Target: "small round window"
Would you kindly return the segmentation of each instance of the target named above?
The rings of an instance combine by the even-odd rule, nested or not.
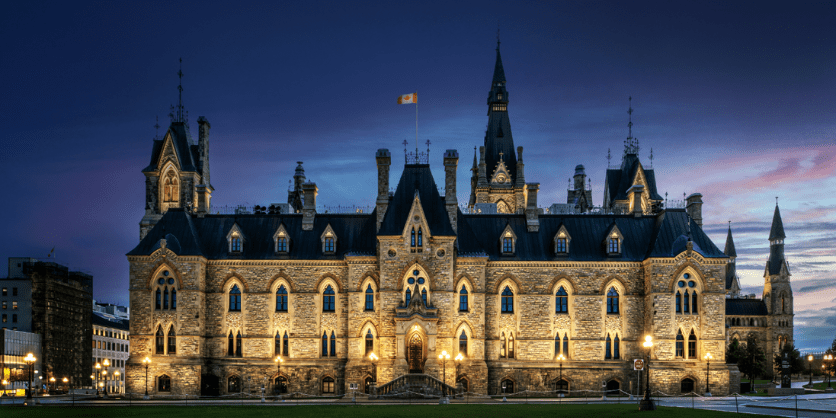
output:
[[[415,283],[415,279],[411,277],[408,280],[408,282],[410,285]]]
[[[418,281],[419,284],[423,284],[425,283],[425,279],[423,278],[419,278]]]
[[[162,285],[163,284],[165,283],[165,279],[161,278],[158,279],[158,284]]]
[[[169,278],[168,280],[168,284],[174,284],[174,280],[173,278]]]
[[[413,273],[413,275],[417,275],[416,276],[420,274],[419,270],[414,270]]]
[[[683,281],[679,281],[678,284],[679,287],[685,287],[685,282]]]
[[[691,288],[695,287],[696,283],[693,281],[689,281],[688,284],[689,287]]]
[[[690,278],[690,274],[689,273],[685,273],[683,277],[686,279],[689,279]]]
[[[169,271],[163,271],[163,276],[169,276]]]

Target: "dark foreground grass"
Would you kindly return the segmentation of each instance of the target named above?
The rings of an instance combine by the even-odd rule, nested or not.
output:
[[[290,416],[296,418],[343,418],[366,417],[389,418],[494,418],[500,415],[504,418],[553,418],[558,415],[569,414],[574,418],[596,418],[636,416],[659,418],[730,417],[737,415],[732,413],[694,409],[663,407],[652,413],[638,411],[637,405],[545,405],[482,404],[478,405],[414,405],[380,406],[372,405],[350,406],[313,406],[309,405],[295,406],[148,406],[126,407],[60,407],[44,406],[28,408],[24,407],[0,407],[0,415],[4,418],[134,418],[173,416],[180,418],[274,418],[278,416]]]

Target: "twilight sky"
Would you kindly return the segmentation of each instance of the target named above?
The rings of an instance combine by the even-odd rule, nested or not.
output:
[[[266,2],[124,2],[5,2],[0,11],[0,86],[0,122],[3,128],[0,168],[5,195],[13,201],[1,207],[6,229],[0,246],[1,270],[10,256],[45,257],[54,246],[58,262],[94,275],[96,300],[128,304],[128,265],[125,255],[137,243],[144,202],[144,168],[149,162],[156,116],[166,130],[170,104],[176,104],[178,58],[183,57],[183,98],[195,137],[199,115],[212,123],[210,155],[215,206],[283,202],[297,160],[304,160],[307,178],[318,183],[321,205],[373,205],[376,192],[375,149],[390,148],[393,156],[391,183],[397,184],[404,139],[414,148],[415,107],[395,104],[397,95],[419,91],[419,140],[432,140],[430,159],[437,183],[443,184],[442,155],[444,149],[459,149],[458,201],[467,202],[473,147],[482,144],[499,21],[514,143],[525,146],[526,180],[541,182],[540,205],[565,201],[566,186],[576,164],[584,164],[592,183],[594,204],[601,205],[608,148],[619,164],[627,129],[627,97],[633,95],[633,135],[639,137],[645,166],[652,146],[659,192],[675,199],[694,192],[703,193],[705,229],[721,249],[731,220],[738,251],[738,269],[745,292],[761,295],[772,212],[778,195],[787,236],[786,245],[795,298],[795,340],[799,349],[821,350],[836,337],[836,250],[836,64],[833,2],[564,2]]]

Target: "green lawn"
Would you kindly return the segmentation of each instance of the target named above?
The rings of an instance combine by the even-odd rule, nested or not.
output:
[[[174,416],[180,418],[273,418],[278,415],[302,418],[350,418],[354,417],[403,418],[461,418],[496,417],[500,411],[503,418],[523,418],[536,417],[553,418],[558,414],[571,414],[573,418],[590,417],[597,418],[631,416],[640,416],[647,417],[647,413],[640,412],[636,405],[539,405],[482,404],[478,405],[457,405],[341,406],[197,406],[100,407],[80,407],[76,408],[43,406],[31,408],[17,407],[5,407],[0,409],[4,418],[118,418]],[[671,417],[676,418],[737,416],[733,413],[681,408],[662,407],[651,415],[655,418]]]
[[[820,383],[814,383],[813,385],[813,389],[824,390],[827,386],[827,384],[823,382],[818,382]],[[833,387],[835,391],[836,389],[836,382],[831,382],[831,387]],[[804,388],[810,388],[809,385],[804,385]]]

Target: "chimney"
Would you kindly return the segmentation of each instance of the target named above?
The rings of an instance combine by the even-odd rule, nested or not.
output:
[[[315,214],[316,212],[316,198],[318,189],[315,183],[311,182],[307,182],[302,185],[302,189],[304,198],[303,211],[303,218],[302,229],[306,231],[313,230]]]
[[[449,218],[454,231],[457,231],[457,213],[458,207],[456,191],[456,182],[457,166],[459,157],[457,150],[449,149],[445,152],[443,160],[445,172],[445,204],[448,215]]]
[[[211,194],[207,185],[203,184],[195,186],[197,197],[197,209],[196,213],[199,218],[203,217],[208,213],[210,208],[210,204]]]
[[[486,171],[485,152],[485,147],[480,145],[479,150],[480,154],[478,172],[478,179],[477,183],[479,187],[487,187],[488,183]]]
[[[517,175],[516,182],[516,186],[522,188],[525,184],[524,169],[523,156],[523,147],[518,145],[517,150],[517,154],[516,177]]]
[[[388,149],[378,149],[376,155],[376,159],[378,171],[378,193],[376,202],[377,218],[377,230],[379,231],[380,226],[387,210],[389,201],[389,171],[391,163],[391,155]]]
[[[644,185],[637,184],[628,189],[627,193],[629,197],[629,205],[630,209],[634,216],[634,217],[638,217],[642,216],[644,211],[642,205],[642,195],[644,191]]]
[[[211,126],[208,120],[204,116],[200,116],[197,121],[199,125],[199,132],[198,151],[201,167],[202,185],[210,186],[209,146],[209,133]]]
[[[539,232],[539,210],[537,206],[537,195],[540,184],[538,183],[526,183],[527,196],[525,212],[527,229],[528,232]]]
[[[702,205],[703,203],[701,199],[702,195],[699,193],[694,193],[686,198],[686,211],[698,226],[702,227]]]

